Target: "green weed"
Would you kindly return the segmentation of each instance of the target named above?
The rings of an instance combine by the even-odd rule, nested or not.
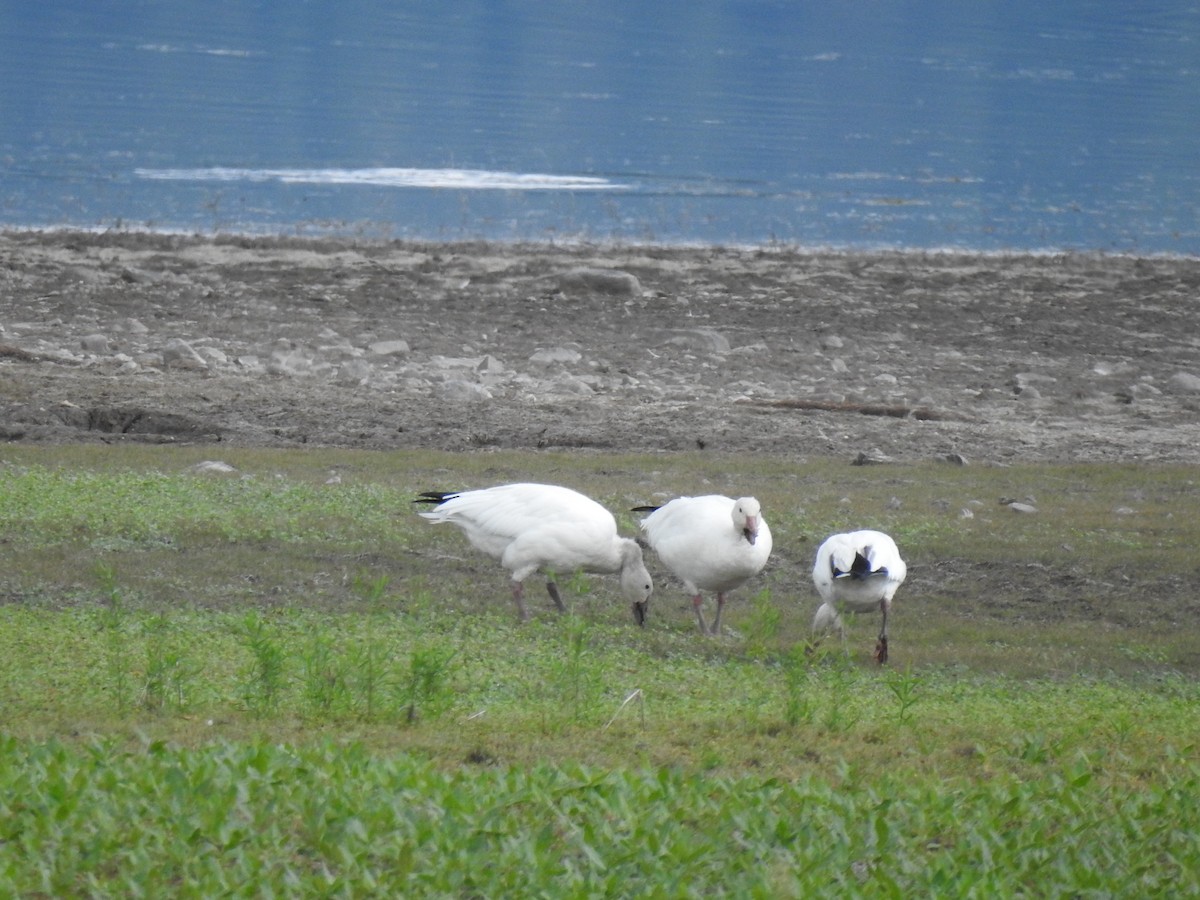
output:
[[[616,895],[1153,896],[1176,891],[1200,865],[1200,844],[1188,830],[1199,788],[1200,662],[1190,643],[1199,615],[1191,601],[1200,486],[1185,466],[848,467],[837,461],[671,456],[228,451],[236,477],[202,478],[190,470],[210,448],[129,446],[7,448],[0,472],[0,536],[7,553],[0,603],[0,848],[0,895],[175,895],[304,894],[442,896]],[[649,626],[637,629],[609,576],[573,577],[566,588],[593,599],[565,618],[544,606],[516,625],[502,574],[460,538],[412,516],[407,500],[432,484],[481,484],[521,479],[567,482],[621,510],[663,493],[757,493],[776,536],[769,567],[727,611],[721,639],[699,638],[686,600],[660,589]],[[848,621],[848,640],[806,651],[815,596],[807,577],[816,543],[835,527],[887,527],[911,563],[890,620],[892,665],[871,663],[873,620]],[[996,499],[1035,496],[1039,513],[1020,516]],[[335,465],[343,484],[324,484]]]
[[[285,686],[286,653],[278,637],[259,612],[253,610],[245,614],[240,624],[239,634],[251,657],[249,665],[244,669],[241,690],[241,696],[246,708],[257,715],[267,715],[278,710]]]

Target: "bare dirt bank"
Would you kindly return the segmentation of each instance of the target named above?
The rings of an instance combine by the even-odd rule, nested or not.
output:
[[[517,246],[10,232],[0,234],[0,435],[10,441],[225,441],[243,445],[324,445],[367,448],[677,450],[920,459],[958,454],[972,461],[1200,461],[1200,260],[1126,257],[755,251],[705,248]]]

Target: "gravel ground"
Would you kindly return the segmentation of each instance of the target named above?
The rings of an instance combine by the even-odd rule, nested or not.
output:
[[[707,248],[382,243],[296,239],[192,238],[132,233],[0,232],[0,436],[11,441],[221,441],[248,446],[322,445],[365,448],[675,450],[906,460],[960,456],[970,461],[1200,461],[1200,259],[1113,256],[837,253]]]

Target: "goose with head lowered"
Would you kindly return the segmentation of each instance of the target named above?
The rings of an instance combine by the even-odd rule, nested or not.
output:
[[[860,530],[854,532],[834,534],[824,541],[818,549],[814,562],[813,581],[822,601],[814,617],[813,634],[822,635],[836,629],[845,643],[845,631],[841,616],[845,612],[866,612],[878,609],[881,613],[881,625],[874,656],[881,665],[888,660],[887,624],[893,596],[906,577],[907,568],[893,539],[887,534],[872,530]]]
[[[727,594],[760,572],[766,564],[772,549],[772,536],[757,499],[750,497],[735,499],[720,495],[676,498],[661,506],[637,506],[632,511],[649,513],[641,526],[648,542],[665,566],[681,580],[690,595],[701,634],[719,634],[723,608]],[[716,593],[717,610],[711,628],[707,626],[702,609],[702,591]]]
[[[511,574],[513,595],[521,620],[529,618],[523,601],[524,581],[539,570],[547,577],[547,592],[560,612],[566,611],[553,573],[581,570],[601,574],[619,574],[622,591],[632,605],[635,619],[642,625],[653,584],[644,564],[641,547],[632,539],[620,537],[613,514],[591,498],[566,487],[531,483],[518,483],[458,492],[425,491],[414,502],[433,506],[419,515],[435,523],[450,523],[459,527],[473,547],[497,559]]]

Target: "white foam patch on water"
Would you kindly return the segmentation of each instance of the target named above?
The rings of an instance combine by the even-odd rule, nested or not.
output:
[[[432,188],[450,188],[464,190],[532,190],[590,191],[625,190],[628,186],[599,177],[543,174],[467,169],[381,168],[342,169],[333,168],[311,169],[254,169],[227,167],[155,169],[140,168],[135,170],[136,177],[153,180],[219,181],[227,182],[248,181],[255,182],[272,181],[301,184],[341,184],[393,187]]]

